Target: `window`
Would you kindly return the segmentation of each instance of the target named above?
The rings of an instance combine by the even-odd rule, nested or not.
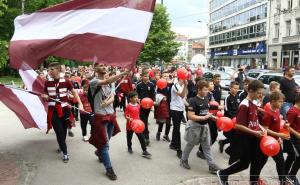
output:
[[[248,73],[248,75],[246,76],[253,78],[257,79],[256,78],[261,74],[259,73],[254,73],[256,72],[252,73]]]
[[[286,36],[291,36],[291,21],[286,21]]]
[[[300,19],[296,19],[296,34],[299,35],[300,35]],[[299,4],[300,2],[300,0],[299,0]]]
[[[260,77],[259,77],[258,81],[259,80],[264,84],[268,84],[269,82],[269,76],[267,75],[263,75]]]
[[[275,24],[275,38],[279,38],[279,32],[280,26],[279,28],[279,23]]]

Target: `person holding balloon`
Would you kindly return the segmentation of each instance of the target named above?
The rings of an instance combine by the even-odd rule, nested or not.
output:
[[[264,88],[263,83],[258,80],[254,80],[249,83],[248,89],[248,94],[247,98],[242,101],[237,112],[235,129],[237,130],[236,135],[238,142],[239,158],[240,160],[225,169],[221,170],[217,172],[218,179],[221,185],[227,185],[229,176],[245,170],[250,166],[250,181],[251,185],[257,185],[259,180],[259,176],[263,167],[266,156],[262,152],[260,149],[260,139],[267,134],[266,130],[259,124],[258,117],[258,108],[254,101],[258,99],[262,95]]]
[[[142,80],[141,82],[137,84],[136,88],[137,90],[138,96],[141,100],[144,98],[148,98],[152,99],[153,102],[155,98],[155,87],[153,83],[149,81],[149,73],[147,69],[143,69],[142,76]],[[148,146],[150,142],[149,139],[148,120],[151,108],[143,108],[143,105],[140,110],[140,119],[144,122],[145,126],[144,134],[145,138],[146,145]]]
[[[184,99],[186,95],[187,91],[187,77],[188,73],[186,69],[182,68],[181,68],[177,70],[177,72],[178,82],[173,85],[171,89],[171,100],[170,104],[171,116],[173,124],[172,138],[170,146],[170,149],[176,150],[178,159],[179,157],[180,159],[182,154],[181,145],[181,138],[180,127],[181,123],[184,119],[184,110],[185,108]]]
[[[143,133],[143,129],[139,130],[135,129],[136,126],[134,125],[135,121],[133,120],[139,120],[140,106],[138,103],[138,97],[136,92],[130,92],[128,93],[129,103],[125,109],[125,113],[124,115],[127,120],[126,126],[127,134],[127,141],[128,151],[131,155],[133,153],[132,146],[132,141],[133,133],[135,132],[137,136],[141,146],[143,153],[142,151],[142,156],[146,158],[150,158],[152,156],[151,155],[147,150],[146,144],[145,143],[145,139]]]
[[[240,101],[238,93],[237,95],[239,88],[239,83],[235,81],[232,81],[230,84],[230,90],[229,94],[225,99],[224,103],[225,107],[224,116],[228,117],[232,119],[237,116],[236,115],[239,107]],[[230,144],[226,151],[230,156],[229,164],[233,164],[231,163],[235,160],[235,156],[233,147],[234,143],[233,144],[234,140],[235,131],[233,130],[232,130],[228,132],[223,132],[223,133],[226,138],[227,139],[221,140],[219,140],[219,149],[220,153],[222,153],[225,145],[228,144]]]
[[[209,171],[214,174],[220,169],[215,163],[211,151],[211,141],[209,126],[209,119],[212,118],[212,113],[209,113],[209,109],[212,108],[217,109],[217,106],[213,107],[209,106],[209,100],[207,95],[209,86],[208,82],[202,80],[197,83],[197,96],[189,100],[188,115],[189,121],[186,128],[185,137],[184,137],[187,142],[185,147],[180,161],[180,165],[186,169],[190,169],[188,162],[189,155],[192,150],[194,146],[200,144],[202,148],[204,156],[207,162],[209,167]]]
[[[299,182],[296,176],[300,167],[300,155],[299,157],[300,151],[300,93],[298,93],[295,98],[295,105],[289,109],[288,113],[287,114],[287,119],[290,125],[291,141],[291,145],[287,151],[288,155],[285,162],[286,171],[287,171],[289,176],[294,183],[295,184],[299,184]]]
[[[166,70],[164,73],[163,71],[163,78],[158,80],[156,84],[157,86],[156,105],[154,116],[158,125],[158,130],[156,136],[156,140],[158,141],[160,140],[160,136],[163,129],[163,125],[165,124],[165,133],[163,137],[163,140],[170,142],[169,135],[171,125],[170,120],[170,111],[171,91],[172,83],[168,82],[169,78],[169,74]]]
[[[282,93],[278,92],[272,92],[269,96],[270,105],[269,109],[266,105],[265,109],[265,112],[263,118],[262,123],[264,127],[267,131],[268,135],[273,137],[278,140],[289,140],[290,136],[288,132],[287,133],[283,133],[282,131],[286,125],[281,125],[280,112],[280,108],[283,103],[284,99],[284,95]],[[286,180],[287,174],[285,171],[284,160],[283,152],[281,147],[278,143],[279,150],[277,155],[272,156],[276,164],[276,167],[280,182],[281,185],[282,185],[286,184],[287,178]],[[267,158],[265,158],[265,163],[267,162]],[[269,152],[267,155],[271,155]]]

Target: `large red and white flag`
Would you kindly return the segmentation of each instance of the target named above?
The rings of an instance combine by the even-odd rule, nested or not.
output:
[[[31,94],[27,92],[18,89],[6,87],[7,86],[0,86],[0,101],[1,101],[11,110],[15,113],[22,123],[25,129],[32,128],[38,128],[43,130],[47,130],[47,113],[45,109],[45,106],[37,95]]]
[[[9,50],[10,58],[10,66],[19,70],[23,64],[27,63],[31,68],[36,69],[47,56],[54,56],[83,61],[92,61],[96,56],[99,62],[111,65],[130,68],[134,66],[141,50],[146,40],[151,24],[155,4],[155,0],[73,0],[62,4],[41,10],[32,14],[19,16],[15,20],[15,32],[11,41]]]

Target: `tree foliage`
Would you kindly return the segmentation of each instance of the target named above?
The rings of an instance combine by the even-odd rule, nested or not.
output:
[[[153,64],[157,61],[159,61],[170,62],[172,58],[176,55],[180,46],[180,44],[175,41],[176,36],[174,32],[172,31],[171,30],[171,24],[168,13],[167,12],[166,7],[160,4],[156,4],[155,10],[152,23],[150,29],[150,31],[143,50],[141,54],[140,53],[139,61],[142,62],[148,62],[152,64]]]

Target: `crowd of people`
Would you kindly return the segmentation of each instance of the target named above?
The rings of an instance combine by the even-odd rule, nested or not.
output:
[[[142,120],[145,125],[144,133],[136,133],[141,146],[143,157],[148,158],[152,156],[148,150],[150,143],[149,132],[156,132],[156,140],[170,142],[169,149],[174,150],[180,161],[180,166],[186,169],[191,169],[188,161],[190,153],[195,145],[199,145],[196,152],[198,157],[207,161],[209,173],[216,174],[222,185],[228,184],[228,177],[250,167],[250,184],[257,185],[261,183],[260,173],[269,158],[260,150],[260,139],[264,136],[268,135],[273,137],[283,144],[278,154],[272,158],[276,163],[276,167],[280,184],[299,184],[296,175],[300,167],[300,91],[293,78],[295,71],[293,67],[285,68],[284,77],[280,82],[271,82],[269,92],[264,93],[264,85],[258,80],[249,81],[241,72],[231,81],[229,93],[225,100],[220,99],[223,90],[220,84],[221,78],[220,74],[215,74],[212,79],[203,79],[201,70],[189,71],[186,79],[177,78],[177,69],[172,67],[162,71],[157,67],[152,68],[147,66],[139,67],[134,70],[130,70],[98,64],[94,66],[82,67],[73,72],[69,69],[56,63],[50,63],[47,74],[40,72],[39,76],[45,80],[45,93],[43,97],[49,104],[48,117],[48,128],[53,127],[56,134],[59,147],[58,152],[63,152],[63,162],[69,162],[69,156],[66,143],[67,132],[70,137],[74,135],[70,130],[75,121],[80,119],[83,141],[88,142],[97,148],[95,153],[106,169],[106,174],[109,179],[116,181],[117,177],[113,169],[109,153],[109,139],[120,131],[116,115],[116,111],[123,111],[124,115],[118,119],[126,119],[127,144],[128,152],[132,154],[132,138],[134,133],[131,122],[136,119]],[[211,148],[221,133],[215,124],[216,118],[214,114],[216,110],[224,111],[224,116],[232,119],[236,118],[235,128],[228,132],[223,132],[226,139],[218,141],[220,153],[226,152],[230,156],[228,169],[221,169],[215,162]],[[149,130],[149,117],[151,110],[140,106],[140,101],[144,98],[151,98],[154,103],[154,116],[157,126],[157,131]],[[161,89],[156,84],[159,79],[167,80],[167,86]],[[182,146],[180,126],[185,125],[184,137],[186,144]],[[281,119],[287,121],[283,127],[288,130],[289,134],[282,133]],[[87,123],[91,125],[90,137],[87,136]],[[288,153],[285,159],[282,153]],[[73,108],[68,108],[70,103]],[[229,145],[224,151],[224,146]]]

